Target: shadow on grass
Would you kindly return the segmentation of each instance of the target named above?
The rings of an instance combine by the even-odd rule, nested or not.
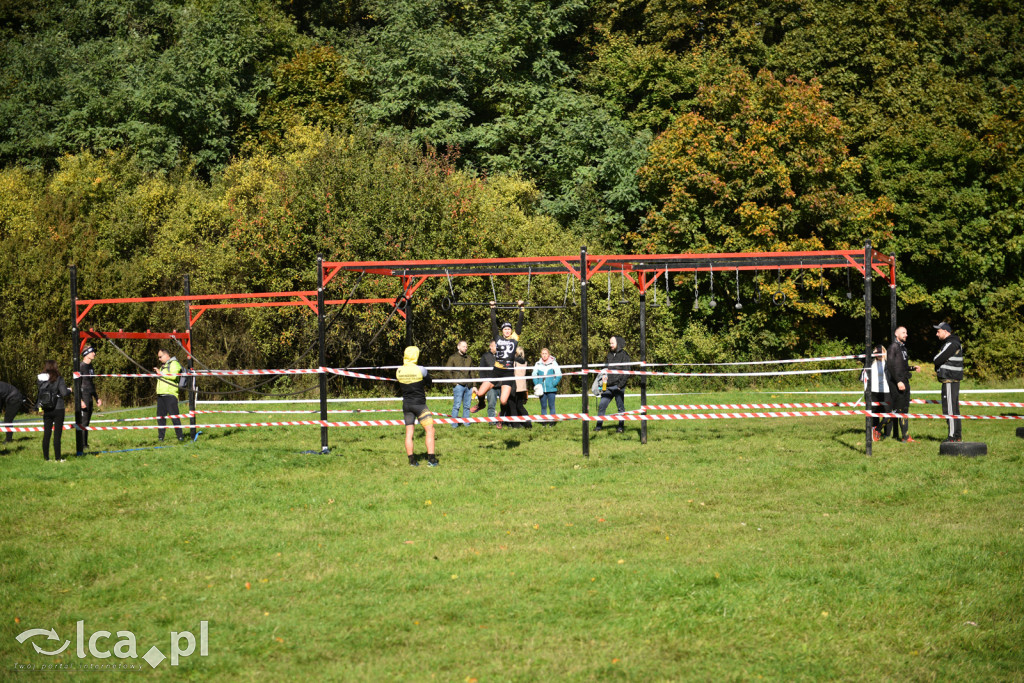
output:
[[[857,445],[853,445],[843,438],[853,435],[858,435],[863,437],[864,433],[863,429],[845,429],[834,434],[831,440],[838,445],[843,447],[855,453],[862,454],[863,452],[863,442],[859,442]]]

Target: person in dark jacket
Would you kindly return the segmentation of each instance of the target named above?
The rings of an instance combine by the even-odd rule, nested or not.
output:
[[[67,459],[61,456],[61,435],[63,430],[65,414],[65,400],[69,398],[71,393],[59,372],[55,360],[45,360],[42,372],[37,377],[37,394],[39,409],[43,411],[44,426],[42,447],[44,460],[49,461],[50,441],[52,436],[55,462],[63,462]],[[53,407],[45,409],[43,395],[52,395],[56,397]]]
[[[462,417],[468,419],[472,390],[471,373],[468,369],[472,366],[472,361],[468,354],[468,341],[460,340],[457,344],[456,353],[451,354],[446,363],[449,368],[468,368],[466,370],[450,370],[447,378],[460,381],[453,386],[453,405],[451,415],[454,418]],[[462,425],[456,423],[451,426],[456,428]]]
[[[83,349],[80,373],[82,379],[80,400],[81,416],[81,426],[84,428],[89,426],[93,412],[93,398],[98,406],[102,407],[102,402],[96,391],[94,381],[95,370],[92,364],[96,354],[95,348],[91,345]],[[84,451],[88,448],[89,430],[82,429],[82,447]],[[84,452],[76,454],[84,456]]]
[[[905,414],[909,411],[910,397],[910,373],[919,370],[918,366],[909,366],[908,354],[905,343],[908,336],[906,328],[900,325],[894,332],[894,340],[888,349],[886,369],[888,370],[890,386],[890,395],[892,403],[892,412]],[[905,418],[899,418],[892,434],[901,442],[914,442],[909,433],[909,420]]]
[[[526,361],[525,350],[520,346],[518,346],[514,360],[515,394],[512,400],[510,400],[510,406],[514,400],[515,414],[518,416],[523,417],[529,414],[526,406],[529,395],[528,388],[529,384],[526,378],[527,372],[529,368]],[[515,427],[532,429],[533,424],[530,420],[525,422],[513,423],[511,426]]]
[[[941,383],[941,404],[943,413],[947,415],[960,415],[959,402],[959,387],[964,373],[964,356],[962,342],[948,323],[944,322],[934,326],[937,337],[943,345],[933,360],[937,378]],[[944,442],[962,442],[962,420],[948,417],[948,434]]]
[[[498,402],[498,391],[490,381],[486,381],[479,387],[475,387],[472,391],[472,397],[476,399],[482,398],[486,398],[487,411],[488,417],[492,418],[496,416],[496,406]],[[488,369],[480,371],[480,378],[486,380],[492,379],[494,371],[493,368],[496,361],[496,342],[491,339],[488,351],[482,354],[480,362],[480,367]]]
[[[26,399],[19,389],[8,383],[4,382],[0,382],[0,402],[3,406],[4,414],[4,423],[8,424],[12,426],[16,416],[20,411]],[[4,443],[8,444],[13,442],[13,432],[7,432],[4,439]]]
[[[435,433],[433,421],[426,402],[426,391],[432,384],[429,372],[418,364],[420,349],[415,346],[409,346],[404,350],[403,363],[396,372],[397,385],[402,396],[402,408],[406,427],[405,438],[405,448],[410,466],[419,466],[414,453],[414,435],[416,420],[425,428],[428,466],[435,467],[439,464],[435,454]]]
[[[623,337],[615,335],[609,339],[610,350],[605,359],[605,366],[608,373],[606,385],[603,387],[598,410],[599,417],[603,417],[610,402],[614,399],[618,413],[625,411],[624,392],[629,376],[615,372],[616,366],[621,368],[621,364],[632,362],[631,358],[625,349]],[[624,432],[624,421],[619,420],[616,430],[620,434]],[[595,431],[601,431],[603,427],[603,421],[599,421]]]

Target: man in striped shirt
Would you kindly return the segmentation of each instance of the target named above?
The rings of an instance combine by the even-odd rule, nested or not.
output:
[[[941,383],[941,404],[943,413],[947,415],[960,415],[959,402],[959,390],[960,382],[963,378],[964,360],[962,342],[948,323],[942,322],[935,326],[936,336],[943,345],[933,360],[937,378]],[[962,442],[961,419],[948,418],[948,434],[944,442]]]

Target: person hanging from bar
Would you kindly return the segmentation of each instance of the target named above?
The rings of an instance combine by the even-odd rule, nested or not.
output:
[[[503,322],[499,329],[496,316],[496,301],[490,301],[491,330],[496,346],[493,378],[491,382],[485,382],[477,389],[478,403],[470,409],[474,414],[484,407],[484,397],[491,386],[500,387],[499,399],[501,406],[500,417],[512,416],[509,399],[513,392],[514,372],[513,366],[524,319],[525,303],[522,299],[516,302],[519,310],[515,329],[510,322]],[[502,424],[500,420],[496,425],[500,428]]]
[[[435,467],[439,464],[435,452],[435,431],[433,421],[426,403],[426,389],[433,385],[428,370],[418,364],[420,349],[415,346],[407,346],[404,352],[403,364],[396,372],[397,385],[402,397],[402,407],[405,425],[405,449],[410,467],[419,465],[414,452],[414,438],[415,424],[417,420],[424,427],[428,461],[428,466]]]

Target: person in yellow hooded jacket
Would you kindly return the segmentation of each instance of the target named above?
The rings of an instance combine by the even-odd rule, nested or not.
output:
[[[428,462],[429,467],[435,467],[439,464],[435,452],[435,433],[433,421],[426,403],[426,389],[433,385],[427,368],[418,365],[420,352],[417,346],[408,346],[404,351],[403,364],[396,372],[397,383],[403,400],[402,407],[406,427],[405,436],[405,448],[410,466],[418,466],[418,462],[414,454],[414,436],[415,424],[418,419],[425,431]]]

